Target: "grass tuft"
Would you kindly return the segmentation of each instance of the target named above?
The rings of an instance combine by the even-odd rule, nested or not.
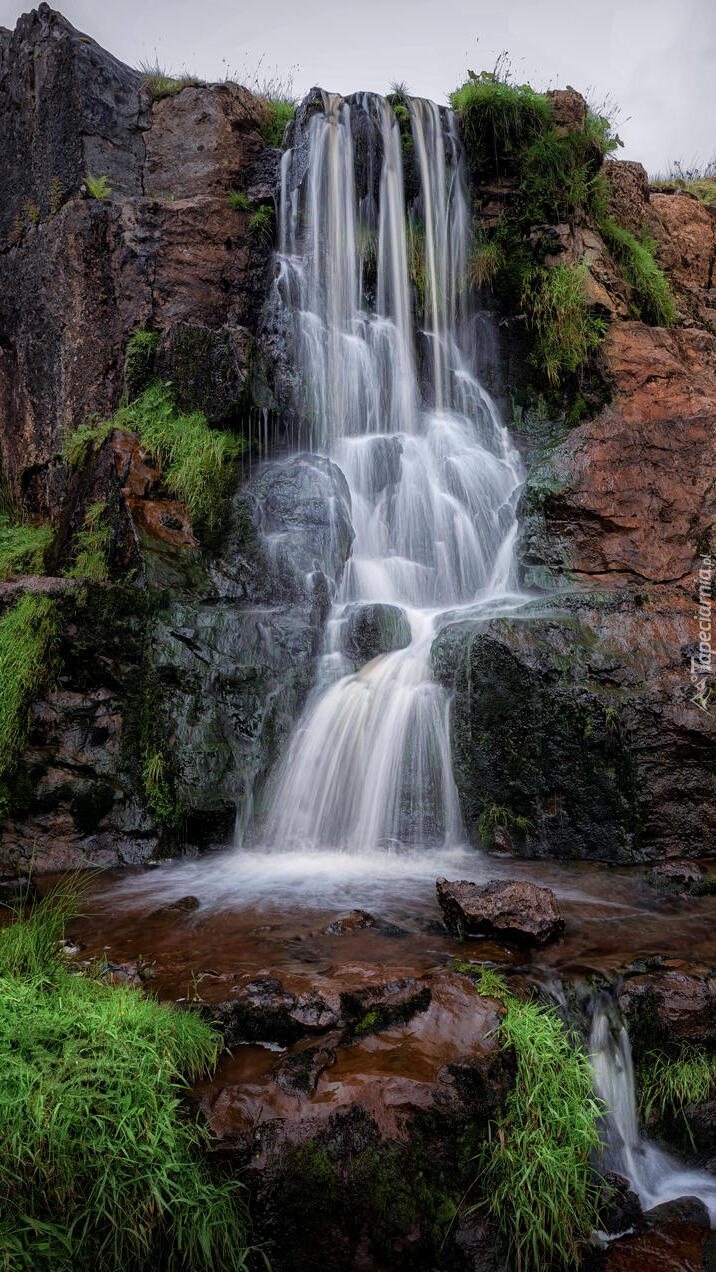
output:
[[[647,1121],[652,1110],[658,1108],[660,1118],[667,1116],[682,1118],[690,1136],[691,1132],[685,1110],[686,1105],[708,1101],[716,1092],[716,1059],[700,1049],[684,1043],[676,1057],[656,1052],[647,1053],[644,1057],[640,1069],[640,1107],[643,1120]]]
[[[30,708],[50,680],[57,665],[58,634],[59,620],[56,602],[46,597],[26,593],[0,620],[0,767],[0,817],[6,814],[11,802],[11,794],[8,783],[20,755],[26,746],[30,727]]]
[[[239,1183],[213,1180],[202,1157],[209,1136],[183,1109],[182,1098],[190,1082],[217,1064],[220,1037],[197,1015],[157,1004],[135,988],[109,986],[93,974],[73,974],[58,954],[58,942],[82,901],[73,879],[0,932],[0,1099],[3,1151],[0,1155],[0,1193],[3,1203],[0,1225],[0,1263],[9,1272],[148,1272],[156,1268],[188,1272],[233,1272],[247,1267],[246,1216]]]
[[[231,188],[228,192],[227,196],[230,208],[235,212],[249,212],[251,208],[251,204],[245,192],[237,189]]]
[[[472,166],[476,170],[496,172],[515,158],[522,147],[541,133],[551,123],[552,109],[548,97],[534,91],[528,84],[516,85],[508,82],[496,71],[468,72],[468,80],[450,95],[450,103],[460,118]]]
[[[262,205],[251,214],[248,220],[248,230],[265,244],[271,246],[273,245],[275,233],[275,211],[270,205]]]
[[[42,574],[44,570],[44,554],[54,537],[52,527],[44,523],[33,525],[22,522],[13,524],[6,514],[0,513],[0,580],[4,580],[18,574]]]
[[[560,265],[549,269],[537,269],[525,276],[522,300],[526,311],[528,322],[535,335],[535,348],[532,357],[542,368],[550,385],[557,385],[565,374],[574,373],[586,359],[590,350],[598,347],[605,335],[606,321],[589,310],[586,297],[587,265],[582,264],[574,266]]]
[[[264,118],[260,128],[261,135],[266,145],[273,148],[281,147],[286,126],[295,115],[296,105],[293,100],[280,98],[272,100],[266,100],[264,104]]]
[[[106,500],[98,500],[86,512],[83,525],[76,537],[74,562],[67,572],[67,577],[87,579],[96,582],[106,581],[109,577],[108,558],[110,543],[110,529],[106,519]]]
[[[675,323],[678,316],[675,302],[666,276],[659,267],[655,256],[656,244],[646,236],[640,241],[608,215],[599,217],[598,226],[604,240],[627,282],[633,286],[639,315],[647,322],[657,326],[669,326]]]
[[[582,1246],[598,1224],[599,1185],[589,1161],[599,1147],[598,1121],[602,1110],[593,1093],[592,1078],[587,1058],[575,1045],[552,1009],[518,998],[494,970],[477,967],[468,971],[481,995],[499,1000],[506,1011],[498,1028],[503,1048],[512,1050],[516,1060],[515,1082],[507,1097],[504,1114],[489,1126],[487,1143],[481,1155],[481,1184],[486,1206],[504,1236],[510,1261],[523,1272],[543,1272],[544,1268],[577,1266]]]

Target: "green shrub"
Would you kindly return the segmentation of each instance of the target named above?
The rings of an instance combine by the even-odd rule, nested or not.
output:
[[[106,520],[106,500],[101,500],[94,503],[86,512],[83,525],[76,537],[74,561],[67,573],[67,577],[85,579],[96,582],[102,582],[109,578],[108,559],[110,544],[110,529]]]
[[[237,212],[249,212],[251,208],[251,204],[246,194],[242,191],[237,189],[231,188],[228,192],[228,200],[231,210]]]
[[[450,95],[450,103],[460,118],[472,167],[476,172],[508,170],[524,145],[533,139],[549,125],[552,117],[551,105],[547,96],[535,92],[528,84],[516,85],[507,82],[495,71],[478,74],[469,71],[467,81]]]
[[[640,242],[627,229],[620,225],[610,216],[602,214],[599,218],[598,225],[600,232],[623,276],[634,287],[638,312],[645,321],[658,326],[671,326],[677,319],[676,305],[667,278],[659,267],[655,258],[656,243],[645,237]]]
[[[268,147],[277,148],[281,146],[285,129],[288,123],[295,115],[295,102],[287,99],[279,98],[264,102],[264,118],[260,128],[261,136]]]
[[[601,189],[598,175],[605,151],[588,136],[587,132],[574,132],[561,137],[552,128],[524,148],[520,156],[520,179],[521,195],[524,201],[524,217],[532,226],[544,223],[552,224],[573,220],[575,215],[588,209],[594,193]]]
[[[145,1272],[155,1269],[226,1272],[247,1267],[246,1219],[240,1186],[234,1181],[215,1182],[201,1158],[209,1137],[181,1106],[188,1083],[215,1066],[220,1049],[220,1037],[196,1015],[156,1003],[134,988],[110,986],[91,973],[74,974],[60,959],[57,944],[77,907],[77,887],[70,882],[0,932],[0,1108],[2,1115],[0,1261],[7,1272]]]
[[[549,269],[536,268],[525,278],[523,299],[528,321],[536,336],[533,359],[543,370],[550,384],[557,386],[567,373],[574,373],[585,360],[590,350],[599,346],[606,331],[605,320],[591,312],[586,299],[587,266],[582,264],[575,266],[560,265]]]
[[[274,241],[275,229],[275,213],[273,208],[268,205],[263,205],[254,211],[248,219],[248,231],[268,245],[272,245]]]
[[[0,512],[0,581],[18,574],[42,574],[44,570],[44,554],[54,537],[52,527],[45,523],[34,525],[22,522],[13,524],[6,514]]]
[[[52,678],[57,666],[59,613],[55,600],[45,597],[26,593],[0,620],[0,767],[0,816],[4,815],[10,804],[9,779],[28,740],[31,707]]]
[[[113,190],[108,184],[108,178],[105,176],[95,177],[88,173],[84,176],[84,181],[87,188],[88,192],[93,199],[102,200],[108,198]]]
[[[553,1010],[516,997],[493,971],[471,973],[480,993],[500,1000],[506,1010],[498,1028],[503,1048],[513,1050],[516,1062],[515,1082],[507,1097],[504,1115],[490,1125],[488,1141],[481,1157],[483,1203],[499,1226],[512,1259],[521,1272],[542,1272],[546,1268],[576,1266],[582,1245],[598,1225],[599,1186],[589,1161],[599,1147],[598,1124],[601,1108],[593,1093],[591,1070],[584,1054],[576,1047]]]

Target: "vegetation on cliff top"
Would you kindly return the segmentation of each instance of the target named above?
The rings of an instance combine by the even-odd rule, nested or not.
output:
[[[30,728],[30,711],[32,704],[51,680],[57,667],[59,616],[56,602],[48,597],[26,594],[0,619],[0,748],[0,818],[9,811],[11,800],[10,780],[19,757],[27,742]]]
[[[518,998],[496,972],[459,962],[454,969],[472,976],[479,992],[500,1002],[505,1010],[499,1029],[502,1046],[513,1051],[516,1062],[514,1085],[508,1094],[504,1112],[490,1127],[488,1139],[480,1158],[479,1186],[485,1200],[478,1204],[491,1212],[503,1235],[510,1256],[523,1272],[538,1272],[547,1267],[571,1267],[578,1263],[581,1247],[598,1225],[599,1184],[589,1161],[599,1146],[598,1122],[601,1108],[594,1096],[589,1061],[565,1031],[555,1012],[537,1003]]]
[[[501,60],[492,72],[469,73],[467,81],[451,95],[451,104],[458,114],[473,174],[502,202],[502,213],[477,229],[471,263],[472,282],[494,289],[509,309],[525,314],[532,337],[531,363],[534,381],[555,406],[565,403],[571,422],[576,422],[585,407],[581,393],[589,378],[593,355],[606,332],[606,319],[589,303],[587,269],[583,262],[560,265],[545,260],[555,253],[555,242],[549,227],[566,223],[593,227],[601,234],[618,270],[630,285],[636,314],[645,321],[665,325],[675,322],[676,310],[667,280],[656,262],[654,243],[644,235],[640,241],[613,220],[608,211],[608,184],[601,167],[605,156],[622,144],[606,117],[587,109],[583,128],[556,122],[551,96],[535,92],[529,84],[512,83],[508,66]]]
[[[189,1082],[216,1065],[221,1039],[198,1015],[158,1004],[134,988],[110,986],[95,972],[70,968],[58,953],[68,920],[78,911],[77,881],[69,881],[0,932],[0,1106],[2,1113],[0,1168],[0,1262],[7,1272],[117,1272],[142,1272],[157,1268],[229,1272],[247,1267],[246,1221],[240,1186],[235,1180],[216,1181],[202,1158],[209,1137],[181,1105]]]

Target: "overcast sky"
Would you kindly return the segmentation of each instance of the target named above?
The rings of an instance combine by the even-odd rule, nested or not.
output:
[[[186,71],[203,79],[231,78],[246,82],[254,74],[292,78],[294,91],[301,95],[314,84],[346,94],[361,88],[386,92],[393,81],[404,81],[411,92],[443,102],[469,66],[477,70],[491,68],[499,52],[508,50],[515,75],[537,87],[574,85],[598,104],[609,94],[621,109],[620,132],[627,146],[620,156],[642,160],[651,173],[666,169],[673,160],[706,162],[716,157],[716,0],[66,0],[58,6],[68,19],[130,65],[156,58],[170,72]],[[0,0],[0,25],[12,26],[29,4]]]

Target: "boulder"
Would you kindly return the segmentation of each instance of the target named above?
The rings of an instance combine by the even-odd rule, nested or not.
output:
[[[711,1226],[708,1208],[702,1200],[695,1196],[684,1196],[664,1202],[644,1212],[643,1217],[644,1221],[651,1225],[657,1226],[666,1222],[685,1222],[709,1229]]]
[[[584,97],[577,91],[569,87],[562,90],[549,90],[546,95],[552,104],[553,123],[558,135],[563,136],[573,132],[583,132],[585,127],[587,107]]]
[[[626,1019],[635,1052],[661,1047],[673,1046],[683,1042],[713,1045],[716,1041],[716,975],[712,969],[686,965],[671,967],[667,965],[661,970],[647,970],[628,977],[619,995],[619,1003]]]
[[[458,937],[490,935],[512,942],[542,945],[558,937],[565,927],[554,893],[550,890],[528,882],[493,880],[482,886],[468,881],[449,881],[441,877],[436,884],[438,898],[448,930]]]
[[[350,605],[345,614],[342,635],[343,648],[348,656],[360,667],[377,656],[407,647],[411,640],[410,626],[403,610],[394,605],[375,603],[367,605]]]

